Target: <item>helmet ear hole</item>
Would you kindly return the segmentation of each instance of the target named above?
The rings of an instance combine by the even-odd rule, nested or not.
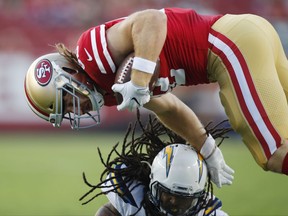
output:
[[[77,74],[75,73],[79,73],[75,70],[67,67],[62,67],[63,70],[68,73],[72,75]]]
[[[51,104],[49,107],[50,110],[53,110],[54,104]]]

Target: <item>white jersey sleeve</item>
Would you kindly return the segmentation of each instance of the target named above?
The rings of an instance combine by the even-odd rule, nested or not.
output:
[[[137,212],[136,216],[144,216],[146,215],[145,211],[143,207],[139,210],[142,201],[144,197],[145,189],[144,185],[143,185],[136,181],[125,183],[125,182],[121,176],[117,176],[116,178],[103,184],[104,188],[102,188],[103,193],[104,192],[110,190],[120,183],[121,187],[117,189],[117,193],[115,192],[110,192],[106,195],[110,202],[117,210],[121,215],[122,216],[128,216],[136,213]],[[115,178],[114,173],[110,173],[107,177],[106,179],[113,177]]]

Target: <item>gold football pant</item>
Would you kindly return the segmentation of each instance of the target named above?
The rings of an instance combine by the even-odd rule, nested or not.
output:
[[[220,87],[220,98],[233,129],[240,134],[244,142],[259,165],[264,169],[266,169],[267,162],[271,156],[283,142],[283,140],[288,138],[288,107],[287,103],[288,91],[288,62],[278,35],[270,23],[261,17],[249,14],[241,15],[230,15],[228,14],[219,19],[212,27],[209,36],[208,70],[209,80],[212,82],[218,82]]]

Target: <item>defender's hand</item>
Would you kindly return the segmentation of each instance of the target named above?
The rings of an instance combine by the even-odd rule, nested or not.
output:
[[[132,81],[131,81],[121,84],[115,84],[112,86],[112,90],[121,94],[123,98],[123,100],[121,104],[117,106],[117,109],[120,110],[128,109],[129,111],[133,111],[136,107],[141,107],[146,103],[150,101],[150,95],[149,88],[147,87],[143,87],[137,86],[132,83]]]
[[[234,170],[229,167],[225,162],[224,158],[220,149],[216,146],[215,141],[211,135],[209,135],[204,144],[200,152],[203,156],[206,162],[209,172],[211,176],[211,181],[219,188],[221,188],[223,184],[224,185],[231,185],[234,178],[233,176],[234,172]]]

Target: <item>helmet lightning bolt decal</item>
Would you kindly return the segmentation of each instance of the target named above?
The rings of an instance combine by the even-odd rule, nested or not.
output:
[[[166,177],[168,177],[172,161],[174,157],[173,155],[174,151],[172,150],[174,150],[174,146],[167,146],[164,151],[163,158],[166,157]]]
[[[203,174],[203,158],[200,154],[196,154],[198,155],[198,160],[197,161],[199,169],[199,177],[198,181],[199,183],[201,179]]]

